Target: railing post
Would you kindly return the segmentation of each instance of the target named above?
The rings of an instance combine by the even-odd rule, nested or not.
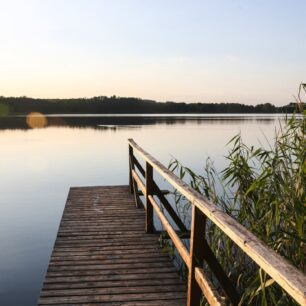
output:
[[[132,169],[134,168],[133,165],[133,148],[130,144],[129,147],[129,189],[131,194],[135,193],[134,192],[133,184]]]
[[[148,197],[153,194],[153,169],[151,165],[147,162],[146,163],[146,171],[145,175],[146,179],[146,232],[149,233],[153,233],[154,231],[153,209],[153,207]]]
[[[202,268],[204,257],[204,244],[203,244],[205,237],[206,216],[194,205],[192,205],[192,221],[191,225],[190,246],[190,257],[191,261],[189,271],[188,281],[188,285],[187,306],[199,306],[202,296],[202,292],[198,284],[195,279],[195,267],[198,266]]]

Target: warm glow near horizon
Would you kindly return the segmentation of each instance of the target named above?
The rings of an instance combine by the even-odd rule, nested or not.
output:
[[[24,96],[46,98],[71,98],[104,95],[130,96],[163,101],[206,102],[236,102],[252,104],[269,102],[278,105],[283,105],[293,100],[292,95],[296,93],[299,83],[306,80],[306,41],[303,37],[306,26],[306,2],[302,0],[282,1],[247,1],[243,0],[225,1],[186,1],[100,0],[58,0],[34,1],[0,0],[0,96]]]

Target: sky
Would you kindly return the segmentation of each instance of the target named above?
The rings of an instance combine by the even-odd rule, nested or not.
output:
[[[293,95],[297,93],[300,82],[306,82],[306,0],[201,0],[75,0],[0,0],[0,96],[23,96],[47,98],[89,97],[103,95],[131,96],[160,101],[207,102],[237,102],[251,104],[271,102],[276,105],[284,105],[293,100]]]

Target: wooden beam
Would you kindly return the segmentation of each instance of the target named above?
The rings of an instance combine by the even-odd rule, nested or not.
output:
[[[145,179],[145,171],[144,169],[139,162],[135,156],[133,154],[133,161],[136,166],[141,174],[142,174],[142,175]]]
[[[135,181],[137,185],[145,196],[146,196],[146,188],[144,184],[140,178],[139,177],[135,170],[132,170],[132,176]]]
[[[202,269],[196,266],[195,271],[195,278],[205,297],[210,306],[224,306],[226,305],[219,294],[219,293],[214,286]]]
[[[136,181],[135,180],[133,177],[133,171],[135,170],[131,170],[132,176],[132,187],[133,191],[132,194],[134,195],[134,199],[136,207],[137,208],[145,208],[145,207],[141,199],[140,198]]]
[[[206,240],[203,241],[204,253],[204,260],[205,260],[219,282],[224,291],[233,305],[238,305],[240,300],[240,298],[237,292],[235,287],[230,280],[215,256],[213,252],[209,246]]]
[[[306,276],[265,244],[253,234],[231,217],[222,211],[193,189],[180,179],[173,173],[153,157],[135,143],[134,139],[129,139],[129,143],[142,157],[146,161],[151,164],[153,168],[175,188],[183,195],[215,224],[247,254],[251,258],[267,273],[291,296],[302,305],[306,305],[306,296],[305,292],[306,280]]]
[[[150,201],[163,226],[171,238],[177,250],[181,256],[185,263],[188,268],[190,267],[190,258],[189,253],[185,246],[172,227],[164,215],[157,203],[154,199],[153,196],[149,195],[148,198]]]
[[[190,231],[185,232],[179,231],[175,231],[177,235],[180,239],[190,239]],[[171,239],[171,238],[167,232],[165,231],[163,231],[155,230],[155,233],[164,236],[161,238],[166,239]]]
[[[187,306],[201,305],[200,304],[202,297],[202,291],[199,285],[195,279],[195,269],[197,266],[202,267],[204,258],[203,242],[205,238],[206,216],[202,214],[200,210],[194,206],[192,208],[191,238],[190,236],[190,264],[188,278]]]
[[[148,198],[149,195],[152,195],[153,187],[153,170],[152,166],[148,163],[146,163],[146,209],[146,232],[149,233],[153,233],[154,231],[153,209],[152,205],[149,199]]]
[[[133,148],[130,144],[129,147],[129,189],[131,194],[133,194],[134,190],[133,186],[132,169],[134,169],[134,165],[133,160],[134,162]]]
[[[165,195],[166,195],[170,193],[170,191],[168,190],[160,190],[164,196]],[[138,195],[141,196],[146,196],[141,192],[143,191],[138,191]],[[156,192],[153,192],[153,195],[156,195]]]
[[[165,209],[166,209],[170,216],[181,231],[186,232],[187,232],[187,228],[186,227],[177,214],[167,199],[162,193],[158,186],[157,186],[155,182],[154,183],[154,192],[157,196],[163,205]]]
[[[173,220],[181,231],[185,232],[188,230],[187,229],[184,224],[176,213],[175,211],[164,195],[166,193],[161,190],[160,189],[157,184],[153,181],[153,188],[152,192],[156,195],[157,195],[159,199]],[[133,162],[143,176],[143,177],[147,176],[145,171],[139,162],[133,154]]]

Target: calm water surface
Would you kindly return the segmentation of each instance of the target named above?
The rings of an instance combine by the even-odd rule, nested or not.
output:
[[[48,117],[46,128],[28,128],[25,117],[0,118],[0,171],[1,175],[0,194],[0,305],[35,305],[45,274],[67,195],[70,186],[128,184],[128,157],[127,138],[133,138],[141,146],[167,166],[172,156],[199,172],[207,157],[212,157],[218,169],[225,165],[224,156],[228,149],[225,144],[236,134],[240,132],[248,144],[266,143],[265,137],[271,140],[282,116],[278,115],[248,115],[174,116],[162,115],[98,116],[90,114],[76,117],[72,115],[55,115]]]

